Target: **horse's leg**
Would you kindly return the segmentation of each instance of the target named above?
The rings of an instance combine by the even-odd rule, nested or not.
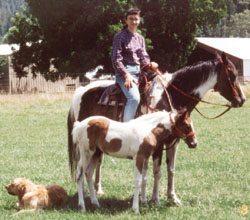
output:
[[[88,164],[87,158],[83,155],[81,159],[79,161],[77,167],[76,177],[77,179],[78,197],[78,204],[83,212],[86,212],[86,210],[83,196],[84,188],[84,177]]]
[[[97,193],[97,194],[102,195],[104,194],[103,189],[102,191],[101,180],[101,165],[104,158],[103,154],[100,150],[100,155],[97,162],[97,165],[95,173],[95,189]]]
[[[92,157],[87,170],[86,175],[87,180],[89,188],[91,203],[97,208],[101,207],[100,206],[100,205],[97,198],[94,190],[93,181],[93,177],[94,171],[98,162],[99,158],[100,157],[95,155]]]
[[[157,150],[154,152],[153,157],[153,165],[154,183],[153,192],[152,196],[152,200],[155,204],[155,205],[159,206],[160,205],[159,194],[159,186],[161,175],[161,165],[163,149],[163,143],[158,143]]]
[[[139,207],[139,194],[142,183],[142,174],[138,169],[136,165],[136,159],[134,159],[134,165],[135,169],[134,174],[134,187],[135,185],[134,192],[133,204],[132,206],[133,210],[136,214],[140,214]]]
[[[166,153],[167,153],[166,159],[168,175],[168,198],[172,200],[175,204],[181,204],[181,202],[180,200],[175,193],[174,184],[174,179],[175,165],[175,161],[178,147],[179,141],[179,139],[177,139],[175,143],[169,148],[168,148]]]
[[[147,202],[146,193],[147,177],[148,162],[148,158],[147,161],[146,159],[143,165],[142,176],[141,194],[141,198],[142,204],[146,205],[148,204]]]

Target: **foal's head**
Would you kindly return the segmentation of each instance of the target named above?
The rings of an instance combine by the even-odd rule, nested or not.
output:
[[[172,134],[184,140],[185,142],[189,147],[190,148],[195,148],[197,145],[197,141],[193,126],[193,123],[190,117],[190,113],[186,110],[181,110],[183,111],[179,111],[175,117],[175,122],[172,128]]]

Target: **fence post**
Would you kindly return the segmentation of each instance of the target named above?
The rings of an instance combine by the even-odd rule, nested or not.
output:
[[[12,80],[10,68],[11,60],[10,55],[6,56],[9,58],[7,59],[8,65],[8,71],[7,69],[8,73],[7,71],[9,78],[9,94],[12,94],[12,90],[11,83],[12,85],[11,78]]]

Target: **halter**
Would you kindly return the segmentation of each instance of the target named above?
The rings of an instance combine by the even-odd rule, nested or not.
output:
[[[236,91],[234,87],[233,86],[232,82],[229,76],[228,68],[232,68],[232,65],[228,63],[228,64],[225,65],[222,59],[223,58],[219,58],[219,62],[222,64],[224,64],[225,68],[224,68],[226,76],[230,86],[232,89],[235,99],[239,98],[239,96]],[[219,85],[219,81],[220,83],[222,76],[223,72],[222,70],[219,76],[218,74],[218,78],[217,83],[215,87],[216,90],[218,90]]]
[[[174,123],[174,121],[172,117],[172,115],[170,112],[169,117],[170,121],[172,125],[172,128],[176,130],[180,137],[181,138],[185,140],[186,139],[189,137],[191,137],[195,136],[195,132],[192,131],[187,134],[184,134]]]

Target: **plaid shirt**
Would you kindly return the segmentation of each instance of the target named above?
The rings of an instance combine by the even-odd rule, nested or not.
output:
[[[116,73],[123,75],[123,76],[127,74],[127,72],[125,68],[126,65],[140,65],[142,66],[149,63],[151,61],[147,52],[146,53],[144,37],[137,33],[133,34],[127,29],[124,29],[115,35],[113,43],[112,52],[112,64],[114,69]]]

